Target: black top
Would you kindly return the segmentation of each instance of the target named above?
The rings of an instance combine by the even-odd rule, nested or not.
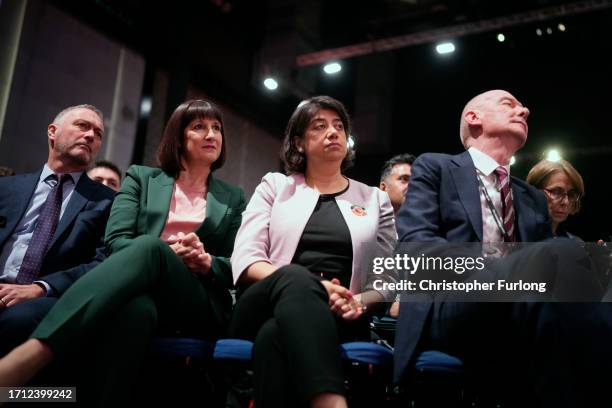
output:
[[[581,238],[573,234],[568,232],[562,224],[561,224],[557,226],[556,234],[554,234],[554,238],[558,238],[561,237],[571,239],[573,239],[579,242],[584,242]]]
[[[328,280],[336,278],[340,281],[342,286],[349,287],[352,270],[352,242],[349,229],[336,202],[335,197],[343,193],[348,189],[348,184],[345,190],[332,194],[321,194],[312,214],[307,223],[297,247],[292,263],[302,265],[314,273]]]

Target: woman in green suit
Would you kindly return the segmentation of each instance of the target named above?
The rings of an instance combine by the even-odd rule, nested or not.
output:
[[[135,378],[151,337],[159,327],[186,335],[216,338],[223,334],[228,321],[231,308],[231,298],[228,289],[232,284],[232,275],[229,261],[245,204],[243,191],[212,176],[212,172],[223,165],[225,158],[225,139],[221,114],[215,106],[203,100],[192,100],[179,105],[167,123],[158,151],[159,169],[132,165],[114,202],[106,231],[107,251],[111,254],[104,262],[81,278],[65,293],[27,341],[0,360],[0,385],[16,385],[24,383],[55,358],[67,355],[79,344],[94,339],[100,346],[95,350],[102,363],[94,367],[99,377],[100,398],[112,398],[115,402],[127,396],[131,380]]]

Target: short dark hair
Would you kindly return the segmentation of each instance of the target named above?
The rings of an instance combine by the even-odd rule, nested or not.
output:
[[[159,165],[166,173],[175,178],[179,176],[180,171],[184,169],[181,163],[181,158],[184,152],[183,148],[184,132],[186,128],[194,119],[201,118],[205,118],[218,120],[221,125],[222,142],[220,156],[211,166],[211,171],[221,168],[225,161],[226,157],[226,140],[224,132],[224,126],[221,111],[213,103],[200,99],[186,101],[177,107],[170,117],[164,130],[157,152],[157,160]]]
[[[285,133],[281,153],[281,159],[284,164],[285,170],[288,174],[297,173],[305,173],[307,164],[306,157],[304,153],[299,152],[296,141],[303,138],[312,119],[321,109],[329,109],[335,111],[339,116],[343,124],[347,139],[354,136],[350,135],[351,128],[350,119],[346,109],[340,101],[328,96],[315,96],[300,103],[289,120]],[[349,146],[346,155],[341,164],[341,169],[345,170],[353,164],[355,153],[353,148]]]
[[[391,173],[394,166],[400,164],[405,164],[412,165],[416,159],[414,155],[407,153],[403,153],[392,157],[392,158],[385,162],[381,171],[380,182],[384,181]]]
[[[96,162],[92,168],[92,169],[97,168],[105,168],[109,169],[118,175],[121,182],[122,178],[122,173],[119,167],[115,164],[109,161],[105,160],[101,160]]]

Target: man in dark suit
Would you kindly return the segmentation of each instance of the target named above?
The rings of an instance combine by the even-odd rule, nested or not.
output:
[[[486,270],[495,279],[502,277],[499,273],[513,273],[529,262],[545,262],[540,248],[527,248],[505,258],[504,242],[532,242],[544,240],[552,236],[546,199],[542,193],[518,179],[509,176],[511,158],[527,141],[529,111],[512,94],[502,90],[494,90],[480,94],[467,103],[462,113],[460,128],[461,141],[467,151],[457,155],[423,154],[413,163],[409,197],[400,209],[396,223],[400,242],[425,242],[439,246],[471,242],[482,243],[482,254],[490,258],[503,258],[489,263],[503,267]],[[395,380],[399,382],[411,373],[409,369],[419,351],[425,349],[438,349],[461,357],[468,366],[481,368],[490,364],[508,372],[513,358],[527,358],[536,343],[541,347],[548,347],[551,353],[560,352],[564,345],[555,348],[546,344],[552,333],[535,330],[538,324],[554,327],[554,323],[564,313],[554,306],[547,308],[535,303],[458,303],[442,294],[419,293],[401,303],[395,346]],[[534,392],[543,404],[552,403],[547,399],[551,392],[557,394],[554,402],[570,403],[552,380]],[[543,370],[549,373],[555,369],[552,365]],[[540,353],[537,358],[548,358]]]
[[[62,110],[48,127],[49,154],[47,163],[38,172],[10,177],[0,178],[0,357],[25,340],[62,294],[76,280],[104,259],[103,240],[106,223],[114,196],[114,191],[89,179],[85,172],[92,162],[100,148],[104,132],[103,115],[98,109],[90,105],[78,105]]]

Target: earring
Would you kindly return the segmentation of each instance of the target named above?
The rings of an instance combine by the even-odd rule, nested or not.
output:
[[[302,148],[298,148],[298,152],[301,153],[303,153],[303,149]]]

